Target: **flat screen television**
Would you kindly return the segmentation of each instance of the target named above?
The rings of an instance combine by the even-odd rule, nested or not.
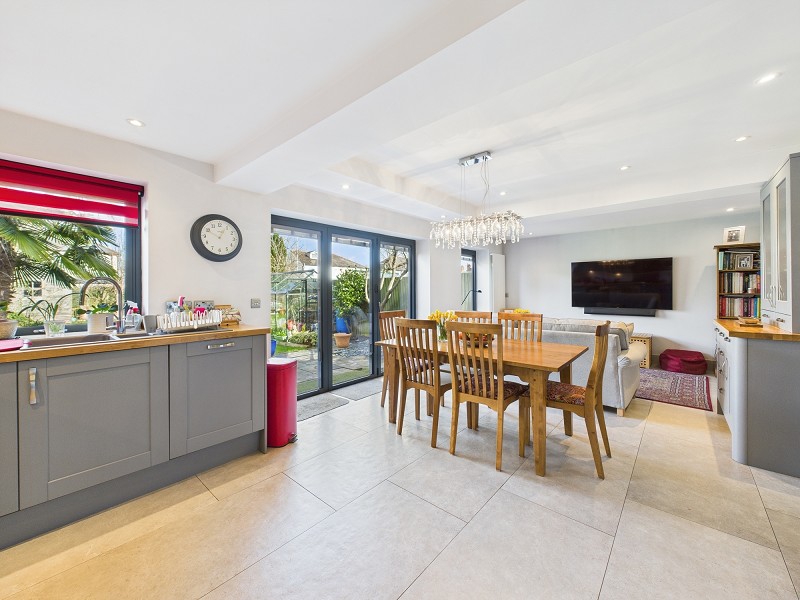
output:
[[[599,261],[573,262],[571,270],[572,294],[572,307],[583,307],[585,313],[643,315],[655,316],[655,310],[669,310],[673,308],[672,289],[672,257],[660,258],[634,259]]]

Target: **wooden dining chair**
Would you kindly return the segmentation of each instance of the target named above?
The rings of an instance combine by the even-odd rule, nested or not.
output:
[[[492,323],[492,315],[491,311],[454,311],[457,320],[461,322],[480,323]],[[478,423],[478,404],[470,403],[467,406],[467,424],[470,429],[477,429]],[[443,369],[449,372],[450,368],[448,363]]]
[[[396,326],[401,368],[400,401],[399,414],[397,418],[397,433],[402,434],[407,392],[410,388],[415,390],[415,418],[420,420],[420,392],[425,392],[428,399],[428,414],[433,414],[433,426],[431,446],[436,448],[439,416],[439,399],[452,388],[450,375],[440,371],[438,356],[438,339],[436,321],[396,318]]]
[[[522,385],[504,381],[502,328],[499,324],[450,321],[446,323],[448,343],[448,354],[453,384],[453,401],[451,425],[450,454],[455,454],[458,425],[459,404],[465,402],[486,405],[497,412],[498,421],[496,439],[496,470],[502,470],[502,455],[504,412],[509,405],[520,398],[526,388]],[[524,439],[520,436],[520,455],[524,457]],[[524,412],[520,410],[520,418],[524,419]]]
[[[554,381],[547,381],[547,406],[563,410],[564,417],[564,427],[566,435],[572,436],[572,413],[584,418],[598,477],[604,480],[604,473],[599,448],[595,419],[599,425],[606,454],[611,457],[603,410],[602,397],[603,376],[608,348],[608,338],[610,322],[606,321],[604,325],[597,326],[595,334],[595,345],[593,359],[586,387]]]
[[[542,337],[543,315],[536,313],[526,313],[500,312],[498,315],[498,322],[503,326],[503,335],[504,339],[514,339],[524,341],[533,341],[542,342]]]
[[[406,310],[398,310],[394,311],[385,311],[379,313],[379,333],[381,341],[396,338],[396,332],[395,319],[400,318],[404,318],[406,314]],[[383,361],[383,369],[384,375],[381,394],[381,407],[384,406],[386,397],[388,390],[388,374],[391,370],[388,364],[388,353],[382,349]]]
[[[543,315],[538,313],[516,313],[512,311],[498,312],[498,321],[503,329],[503,336],[505,340],[517,340],[523,342],[542,342]],[[524,414],[524,423],[520,420],[520,435],[524,437],[527,443],[531,441],[531,431],[528,425],[530,421],[530,397],[526,393],[520,400]],[[521,383],[517,377],[510,376],[506,381]]]
[[[454,311],[455,314],[458,321],[476,323],[492,323],[492,313],[489,311]]]

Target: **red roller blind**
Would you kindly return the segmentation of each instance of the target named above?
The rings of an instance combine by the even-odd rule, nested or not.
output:
[[[130,226],[139,226],[140,200],[144,190],[142,186],[0,159],[0,213],[9,213],[34,217],[44,217],[113,225]]]

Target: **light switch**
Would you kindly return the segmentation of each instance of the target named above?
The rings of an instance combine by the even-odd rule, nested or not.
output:
[[[259,298],[251,298],[250,303],[251,308],[255,309],[261,307],[261,299]]]

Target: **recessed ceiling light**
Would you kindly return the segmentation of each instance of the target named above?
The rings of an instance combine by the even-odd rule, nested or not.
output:
[[[726,212],[732,212],[736,209],[734,207],[730,207],[726,209]]]
[[[342,190],[346,190],[350,189],[350,188],[349,184],[344,183],[346,184],[342,184],[341,188]]]
[[[145,123],[140,120],[133,118],[129,118],[125,120],[131,125],[135,127],[139,127],[140,128],[145,126]]]
[[[747,136],[741,136],[735,139],[734,141],[737,142],[741,142],[745,141],[751,137],[749,136],[745,135]]]
[[[629,165],[624,165],[620,167],[620,170],[623,171],[629,170],[632,167]]]
[[[501,191],[499,195],[502,196],[504,196],[508,193],[505,191]]]
[[[446,217],[445,215],[441,215],[441,219],[445,219]]]
[[[755,81],[756,85],[761,85],[772,81],[776,79],[781,73],[775,72],[771,72],[764,75]]]

